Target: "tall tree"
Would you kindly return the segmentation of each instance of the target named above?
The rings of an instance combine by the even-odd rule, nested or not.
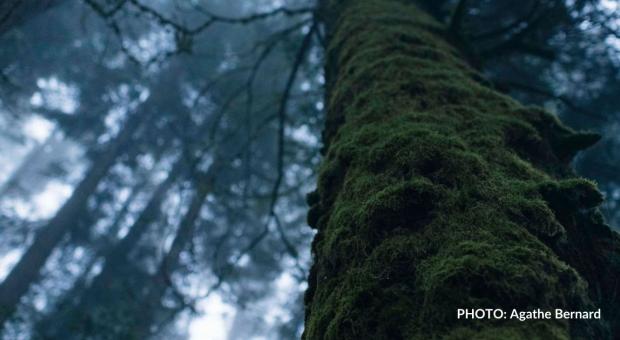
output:
[[[37,282],[37,277],[49,257],[62,240],[65,235],[76,228],[78,219],[88,215],[87,209],[87,203],[90,197],[95,193],[101,182],[109,173],[110,169],[116,164],[118,159],[131,149],[130,156],[136,156],[136,151],[142,147],[141,143],[148,144],[150,151],[156,154],[168,147],[168,143],[174,134],[169,127],[157,120],[148,120],[144,118],[164,110],[163,115],[178,113],[178,96],[173,92],[169,91],[169,84],[177,81],[183,75],[174,64],[158,73],[151,88],[151,92],[148,98],[138,104],[134,112],[129,112],[116,137],[103,146],[101,151],[94,153],[94,160],[87,171],[84,177],[74,190],[71,196],[57,212],[55,216],[44,226],[38,231],[34,240],[7,277],[0,285],[0,306],[2,311],[0,319],[0,325],[14,312],[19,301],[33,283]],[[146,131],[152,132],[156,128],[162,128],[159,134],[146,133]],[[165,199],[165,189],[160,195],[159,200]],[[182,172],[181,163],[177,170],[172,171]],[[151,211],[158,208],[157,204]]]
[[[105,262],[100,272],[85,290],[79,287],[69,293],[66,297],[52,313],[38,324],[38,334],[46,338],[55,338],[70,332],[75,337],[87,337],[102,334],[119,338],[147,338],[152,326],[164,326],[153,322],[162,312],[161,301],[171,283],[171,276],[178,268],[181,254],[191,240],[202,207],[208,195],[213,189],[216,171],[219,170],[219,161],[204,172],[198,170],[194,175],[194,180],[198,183],[187,210],[181,220],[170,248],[163,257],[154,274],[148,274],[130,257],[139,247],[139,243],[161,212],[161,204],[173,183],[185,172],[191,172],[195,164],[188,164],[185,158],[181,157],[177,162],[166,179],[157,188],[125,237],[107,251],[105,255]]]
[[[193,195],[187,211],[184,215],[178,227],[174,238],[170,248],[161,260],[158,268],[150,279],[145,297],[141,303],[141,316],[136,324],[131,327],[134,331],[136,338],[149,338],[152,332],[153,327],[160,329],[166,326],[166,320],[161,320],[160,314],[167,314],[162,312],[162,300],[168,288],[173,285],[171,276],[179,267],[181,254],[188,246],[194,235],[194,230],[199,219],[201,210],[208,195],[213,189],[216,170],[217,166],[211,166],[209,170],[205,173],[200,172],[196,179],[198,183],[196,191]],[[179,299],[185,299],[181,295]],[[181,309],[187,307],[183,305]],[[175,309],[171,313],[174,315]]]
[[[83,212],[89,197],[96,190],[98,185],[118,158],[124,151],[140,124],[142,118],[138,115],[131,115],[118,135],[111,141],[107,147],[92,164],[84,177],[75,189],[70,197],[51,220],[37,232],[33,242],[28,248],[6,278],[0,285],[0,328],[13,313],[22,296],[27,292],[29,288],[37,279],[39,273],[54,249],[66,234],[71,230],[79,216]]]
[[[107,334],[116,329],[126,329],[115,324],[112,317],[107,313],[109,309],[110,297],[132,289],[127,284],[128,279],[136,274],[142,275],[141,270],[136,269],[129,259],[130,254],[148,231],[150,226],[156,221],[161,213],[161,206],[171,188],[182,174],[187,171],[187,162],[181,157],[172,168],[165,180],[161,182],[153,192],[147,203],[127,233],[123,238],[103,252],[104,263],[100,273],[95,276],[87,288],[76,286],[54,310],[52,318],[44,318],[38,325],[38,332],[45,337],[53,338],[69,332],[86,336],[90,332],[103,332],[101,327],[97,327],[98,324],[104,324],[109,327]],[[116,299],[114,304],[118,306],[123,303],[121,299]]]
[[[329,43],[326,70],[327,121],[324,133],[325,155],[316,192],[309,195],[309,224],[319,231],[312,245],[315,261],[310,274],[306,299],[305,339],[506,338],[609,338],[620,331],[619,297],[615,293],[620,287],[620,239],[604,222],[597,208],[603,198],[592,182],[576,177],[568,164],[578,151],[596,143],[598,135],[571,131],[547,111],[522,105],[488,87],[477,71],[470,66],[459,44],[458,25],[443,25],[409,1],[386,0],[324,1],[321,9]],[[525,323],[509,318],[491,321],[457,319],[457,308],[478,308],[527,309],[602,310],[602,320],[536,320]]]

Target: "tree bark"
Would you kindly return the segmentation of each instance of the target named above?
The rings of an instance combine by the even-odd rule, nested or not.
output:
[[[85,176],[78,185],[70,197],[51,220],[37,232],[33,242],[28,248],[6,278],[0,285],[0,329],[8,318],[13,314],[22,296],[26,294],[29,288],[36,280],[42,268],[54,249],[71,228],[85,208],[89,197],[93,194],[100,182],[117,159],[124,151],[139,126],[141,117],[132,114],[128,119],[122,131],[109,144],[103,153],[93,162]]]
[[[573,156],[599,139],[594,134],[574,132],[544,110],[524,106],[486,86],[480,75],[468,65],[449,30],[410,2],[391,0],[324,0],[321,8],[329,42],[326,70],[326,90],[327,118],[324,132],[325,154],[316,191],[308,195],[310,226],[318,230],[312,248],[314,258],[305,299],[306,309],[304,339],[313,339],[550,338],[611,338],[620,332],[619,314],[620,240],[605,224],[597,207],[603,198],[592,182],[576,177],[568,164]],[[526,311],[538,308],[553,313],[556,308],[572,311],[602,311],[602,320],[555,319],[521,322],[510,317],[511,310]],[[508,313],[506,319],[478,320],[457,319],[457,308],[498,308]]]

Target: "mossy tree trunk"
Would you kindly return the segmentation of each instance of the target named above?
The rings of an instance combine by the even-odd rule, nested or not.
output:
[[[597,207],[603,199],[593,183],[576,177],[568,165],[574,154],[598,140],[594,134],[574,132],[542,109],[523,106],[487,86],[477,72],[468,65],[449,31],[409,1],[381,0],[329,1],[321,4],[329,41],[327,56],[327,122],[324,134],[325,155],[316,192],[307,196],[311,209],[307,220],[318,232],[313,244],[314,262],[306,295],[305,339],[548,338],[609,338],[620,332],[617,294],[620,275],[619,237],[604,224]],[[584,311],[602,309],[603,320],[544,320],[521,322],[509,318],[498,320],[457,320],[457,308],[501,308],[505,311],[530,309]]]

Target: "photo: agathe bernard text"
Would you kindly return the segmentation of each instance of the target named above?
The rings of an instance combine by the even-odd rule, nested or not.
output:
[[[548,310],[537,309],[529,310],[516,310],[518,309],[505,310],[497,308],[459,308],[457,311],[457,319],[513,319],[521,321],[538,320],[582,319],[586,320],[591,319],[601,319],[601,309],[585,311],[572,311],[560,309]]]

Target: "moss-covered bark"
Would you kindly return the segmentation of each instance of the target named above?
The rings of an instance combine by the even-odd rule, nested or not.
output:
[[[393,0],[330,1],[323,3],[329,38],[327,73],[327,124],[324,135],[325,155],[316,192],[309,195],[309,224],[319,231],[312,246],[315,260],[310,276],[306,300],[305,339],[545,338],[608,338],[620,332],[617,309],[620,257],[618,236],[604,224],[596,207],[603,199],[592,182],[575,177],[568,164],[576,152],[598,140],[593,134],[573,132],[544,110],[523,106],[486,86],[477,72],[468,66],[444,27],[412,5]],[[591,310],[602,308],[603,320],[547,320],[520,322],[516,320],[457,320],[456,308],[544,309]]]

